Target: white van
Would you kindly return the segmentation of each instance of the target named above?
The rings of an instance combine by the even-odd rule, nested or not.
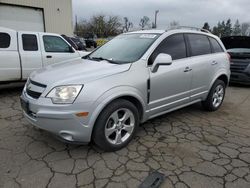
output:
[[[75,50],[64,38],[57,34],[37,32],[20,31],[16,31],[11,29],[0,27],[0,84],[21,81],[25,80],[29,77],[30,73],[43,67],[49,65],[60,62],[69,60],[78,59],[87,54],[87,52]]]

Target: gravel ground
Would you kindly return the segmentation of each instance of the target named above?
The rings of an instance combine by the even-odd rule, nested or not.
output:
[[[20,107],[19,100],[21,89],[8,89],[0,90],[0,187],[10,188],[21,187],[29,188],[50,187],[66,188],[77,187],[106,187],[110,188],[129,187],[136,187],[152,172],[156,170],[167,175],[162,188],[180,187],[204,188],[209,187],[218,188],[223,187],[250,188],[250,87],[238,86],[228,88],[225,102],[219,111],[211,113],[206,112],[197,104],[151,120],[141,125],[136,137],[128,147],[113,153],[104,153],[93,146],[67,145],[57,140],[51,135],[43,131],[34,128],[23,118]]]

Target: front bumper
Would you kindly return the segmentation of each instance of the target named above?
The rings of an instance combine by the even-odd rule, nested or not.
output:
[[[69,142],[82,143],[86,143],[90,142],[93,127],[93,123],[90,122],[90,117],[92,113],[93,107],[92,103],[88,102],[79,104],[61,105],[56,105],[52,103],[50,99],[40,97],[38,100],[30,98],[24,91],[20,99],[28,103],[28,110],[23,107],[23,113],[26,119],[33,125],[41,129],[49,132],[54,134],[61,139]],[[82,112],[84,111],[89,112],[88,117],[80,117],[76,116],[76,113]]]

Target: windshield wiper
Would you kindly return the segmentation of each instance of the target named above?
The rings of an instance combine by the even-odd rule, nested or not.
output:
[[[103,61],[108,61],[110,63],[115,64],[119,64],[119,63],[110,59],[108,59],[101,57],[92,57],[90,58],[89,56],[89,59],[101,61],[105,60]]]

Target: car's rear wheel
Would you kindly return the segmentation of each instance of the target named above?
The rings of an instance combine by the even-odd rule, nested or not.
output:
[[[222,104],[224,100],[225,94],[225,87],[226,89],[225,83],[221,80],[216,80],[212,87],[206,100],[202,102],[203,107],[207,110],[210,111],[215,111],[219,109]]]
[[[130,142],[134,135],[139,124],[139,114],[137,109],[134,104],[126,100],[120,99],[114,101],[107,106],[101,113],[98,118],[95,125],[93,133],[93,140],[96,145],[102,149],[106,151],[115,151],[120,149],[126,146]]]

